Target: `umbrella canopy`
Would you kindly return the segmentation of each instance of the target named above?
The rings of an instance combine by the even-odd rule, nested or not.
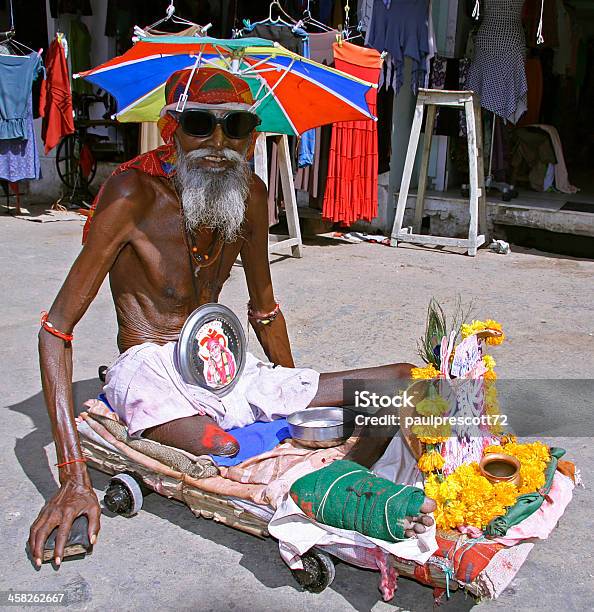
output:
[[[375,117],[369,111],[367,96],[376,85],[304,58],[271,41],[259,38],[225,39],[170,36],[172,37],[142,38],[128,51],[91,70],[79,73],[76,77],[82,77],[108,92],[115,98],[118,110],[115,116],[121,122],[157,121],[165,101],[164,88],[168,77],[177,70],[205,66],[224,68],[247,81],[255,101],[254,110],[261,118],[260,131],[296,135],[315,127],[338,121],[358,120]]]

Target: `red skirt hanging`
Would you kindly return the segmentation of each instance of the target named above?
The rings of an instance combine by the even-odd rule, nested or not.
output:
[[[339,122],[333,125],[329,157],[328,175],[323,203],[323,217],[347,226],[359,220],[371,221],[377,214],[378,164],[377,122],[370,120]],[[336,68],[364,80],[377,84],[379,79],[382,62],[381,56],[375,49],[365,48],[345,42],[341,45],[334,43],[333,48]],[[375,115],[377,107],[377,89],[372,89],[368,94],[367,99],[371,113]]]

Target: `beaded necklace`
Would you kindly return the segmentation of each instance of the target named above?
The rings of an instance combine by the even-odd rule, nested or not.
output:
[[[172,185],[180,206],[180,219],[182,226],[182,230],[190,258],[191,264],[193,261],[194,267],[193,276],[198,277],[201,269],[211,266],[220,256],[224,246],[225,241],[220,239],[218,230],[214,230],[213,235],[213,239],[206,253],[199,254],[199,250],[195,243],[195,235],[193,231],[189,230],[185,222],[182,201],[174,179]]]

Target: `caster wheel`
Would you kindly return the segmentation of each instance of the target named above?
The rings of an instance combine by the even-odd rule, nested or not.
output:
[[[123,473],[115,476],[111,479],[105,494],[103,501],[107,509],[116,514],[128,517],[133,516],[142,508],[143,496],[141,488],[137,480],[133,476]]]
[[[510,202],[512,199],[512,191],[504,191],[501,196],[502,201],[506,202]]]
[[[313,593],[320,593],[333,582],[335,575],[335,566],[330,556],[323,552],[314,550],[307,553],[301,557],[304,569],[300,570],[292,570],[292,573],[297,582],[306,590]]]
[[[468,186],[464,185],[461,188],[461,196],[464,198],[469,198],[470,196],[470,190]]]

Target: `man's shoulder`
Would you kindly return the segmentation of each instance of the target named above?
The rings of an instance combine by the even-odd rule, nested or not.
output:
[[[102,197],[99,205],[117,201],[126,201],[129,205],[140,204],[145,205],[153,199],[159,191],[164,188],[164,181],[158,177],[149,175],[137,169],[129,168],[121,172],[112,174],[104,184]]]

